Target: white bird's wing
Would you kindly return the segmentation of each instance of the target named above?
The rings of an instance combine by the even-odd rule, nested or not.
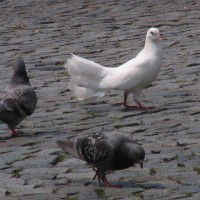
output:
[[[142,63],[138,63],[136,62],[137,60],[135,58],[118,67],[114,68],[113,67],[113,71],[105,76],[100,83],[100,88],[105,89],[107,88],[112,89],[127,90],[136,87],[142,80],[142,76],[143,78],[144,71],[142,71]]]

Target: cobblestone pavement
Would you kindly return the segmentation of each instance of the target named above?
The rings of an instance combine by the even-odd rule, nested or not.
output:
[[[200,110],[199,103],[200,47],[199,43],[200,39],[200,3],[196,0],[159,1],[153,0],[114,0],[110,1],[104,0],[42,0],[0,0],[0,89],[1,93],[4,87],[12,75],[12,68],[8,62],[21,55],[26,62],[29,75],[39,97],[38,107],[33,115],[25,120],[20,126],[25,134],[19,138],[9,138],[5,124],[0,124],[0,200],[26,200],[30,199],[41,200],[53,200],[57,199],[80,200],[108,199],[139,200],[192,199],[196,200],[200,199],[200,137],[199,132]],[[71,52],[110,67],[119,65],[134,57],[144,44],[144,40],[147,29],[153,26],[158,27],[164,35],[163,45],[164,63],[158,78],[151,87],[145,90],[141,100],[147,105],[155,105],[156,109],[149,111],[125,111],[123,107],[113,106],[122,100],[122,92],[111,90],[104,98],[79,101],[71,98],[70,92],[67,88],[68,76],[63,66]],[[62,152],[56,144],[56,140],[95,133],[102,131],[118,131],[126,134],[130,134],[142,144],[146,151],[146,157],[144,166],[142,170],[137,167],[117,172],[108,176],[112,183],[120,182],[125,186],[121,188],[109,188],[99,187],[96,181],[91,180],[94,173],[85,163]]]

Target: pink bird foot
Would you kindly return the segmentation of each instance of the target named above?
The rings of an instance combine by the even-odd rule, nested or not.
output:
[[[135,102],[139,105],[137,107],[141,110],[149,110],[155,108],[152,106],[148,106],[150,107],[144,106],[139,102]]]
[[[20,137],[22,133],[20,130],[16,129],[9,129],[10,134],[11,132],[11,137]]]

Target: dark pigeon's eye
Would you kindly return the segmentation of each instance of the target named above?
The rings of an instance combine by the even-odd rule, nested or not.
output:
[[[151,30],[150,34],[154,35],[154,32],[152,31]]]

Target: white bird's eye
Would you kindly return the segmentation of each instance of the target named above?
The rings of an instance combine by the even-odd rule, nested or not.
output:
[[[154,35],[154,32],[152,31],[151,30],[150,34]]]

